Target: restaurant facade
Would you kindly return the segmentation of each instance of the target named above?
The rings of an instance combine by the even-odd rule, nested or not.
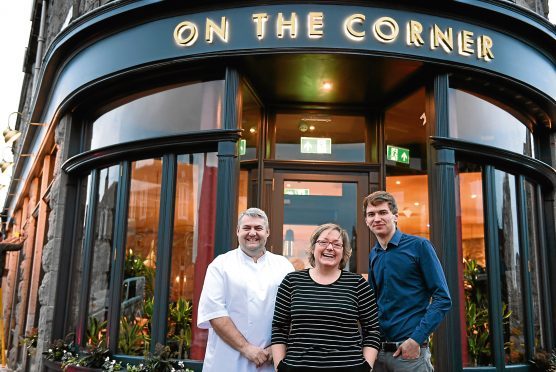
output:
[[[234,248],[237,212],[254,205],[267,211],[270,221],[269,251],[287,256],[298,270],[308,266],[306,251],[311,232],[321,223],[336,222],[348,230],[354,252],[347,269],[366,275],[370,248],[375,243],[363,220],[362,199],[371,192],[386,189],[398,199],[400,230],[431,239],[443,266],[454,306],[431,340],[436,371],[534,371],[534,362],[556,347],[555,129],[556,111],[555,27],[544,18],[545,1],[519,5],[504,1],[462,0],[418,3],[410,1],[237,2],[132,1],[74,1],[63,4],[35,0],[32,31],[25,61],[26,74],[16,128],[23,133],[14,148],[16,160],[2,219],[7,236],[23,234],[26,238],[22,251],[8,253],[2,281],[6,348],[10,368],[36,371],[44,367],[43,353],[54,339],[70,338],[81,348],[102,342],[116,359],[137,362],[158,343],[168,345],[173,357],[200,371],[206,347],[206,331],[195,327],[197,306],[207,266],[215,256]],[[28,353],[20,341],[37,335],[34,353]]]

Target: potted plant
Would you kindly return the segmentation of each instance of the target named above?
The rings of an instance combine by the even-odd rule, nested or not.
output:
[[[552,352],[541,351],[536,353],[531,361],[531,362],[535,368],[535,371],[542,372],[556,372],[556,349],[553,349]]]
[[[67,336],[66,339],[58,339],[53,341],[48,347],[47,351],[43,352],[43,363],[44,367],[47,372],[54,371],[62,371],[61,363],[73,356],[74,345],[72,341],[68,341],[71,336]]]
[[[64,359],[61,365],[64,371],[69,372],[73,372],[98,371],[102,370],[104,362],[109,358],[110,353],[108,349],[104,347],[102,343],[98,345],[88,345],[83,353],[77,354],[73,354]]]

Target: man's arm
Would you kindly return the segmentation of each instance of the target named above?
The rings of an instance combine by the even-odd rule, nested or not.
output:
[[[269,360],[270,356],[269,350],[257,347],[249,343],[237,328],[229,316],[215,318],[210,320],[210,324],[218,336],[231,347],[241,353],[247,359],[256,364],[257,368],[261,366]]]
[[[426,341],[429,336],[444,318],[445,315],[451,307],[451,299],[445,276],[439,260],[431,243],[425,240],[421,246],[420,265],[424,284],[431,295],[430,303],[425,314],[421,320],[419,325],[412,334],[411,337],[417,344],[421,344]]]

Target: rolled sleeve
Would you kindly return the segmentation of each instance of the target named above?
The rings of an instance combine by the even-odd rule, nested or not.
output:
[[[200,298],[198,310],[197,325],[199,328],[206,329],[211,328],[210,320],[221,317],[230,316],[226,307],[226,285],[223,273],[220,269],[217,260],[209,265],[207,271]]]

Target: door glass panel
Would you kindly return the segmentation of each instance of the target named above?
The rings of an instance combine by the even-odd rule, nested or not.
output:
[[[252,160],[257,158],[257,153],[259,137],[262,109],[256,100],[250,89],[246,86],[242,85],[242,99],[241,127],[243,130],[242,137],[239,141],[239,154],[241,160]]]
[[[524,305],[521,294],[523,289],[522,280],[521,253],[519,243],[517,212],[517,205],[515,176],[496,169],[495,174],[497,224],[500,256],[500,267],[501,281],[504,343],[505,343],[506,364],[525,363]]]
[[[426,175],[401,175],[397,176],[386,176],[386,190],[392,194],[395,198],[398,206],[398,227],[402,232],[427,238],[429,238],[429,223],[428,200],[428,183]]]
[[[160,203],[162,159],[147,159],[132,163],[128,213],[128,222],[125,253],[124,279],[121,285],[121,307],[118,352],[127,355],[142,355],[149,350],[149,345],[154,293],[154,288],[156,264],[158,227]]]
[[[310,267],[308,262],[307,253],[311,234],[319,225],[330,222],[338,224],[348,232],[353,250],[349,265],[345,268],[355,272],[356,242],[356,233],[357,187],[357,183],[327,182],[310,182],[285,180],[283,185],[284,193],[284,216],[282,236],[283,241],[282,254],[289,259],[297,270]]]
[[[111,259],[114,229],[114,222],[119,174],[119,166],[102,169],[99,173],[98,202],[96,209],[95,229],[94,237],[92,271],[90,281],[90,295],[88,305],[87,336],[87,344],[96,346],[101,344],[106,346],[106,334],[109,300],[109,291],[111,264]]]
[[[280,113],[275,115],[275,159],[286,160],[316,160],[331,161],[364,162],[365,158],[366,125],[364,116],[322,114],[300,113]]]
[[[534,345],[535,353],[541,352],[546,348],[545,331],[542,326],[544,318],[543,307],[541,301],[542,292],[541,291],[541,285],[542,281],[541,276],[543,271],[540,262],[538,253],[540,249],[539,244],[539,239],[537,231],[538,226],[537,211],[537,201],[535,189],[535,185],[528,181],[525,181],[525,199],[528,233],[528,240],[529,258],[531,278],[531,292],[533,309],[534,333]]]
[[[459,192],[456,196],[458,200],[456,212],[459,225],[458,250],[462,265],[460,269],[461,286],[458,293],[460,300],[464,305],[460,311],[465,330],[462,341],[462,358],[464,367],[487,366],[492,364],[492,347],[490,335],[488,288],[486,252],[485,247],[485,234],[481,166],[460,162],[458,166],[457,181],[456,186],[459,187]]]
[[[203,359],[206,346],[207,331],[192,326],[197,309],[205,271],[213,257],[214,237],[214,228],[216,216],[217,156],[213,153],[207,154],[178,155],[174,223],[174,229],[171,258],[170,289],[170,296],[168,307],[167,344],[171,350],[171,357],[179,359]]]

